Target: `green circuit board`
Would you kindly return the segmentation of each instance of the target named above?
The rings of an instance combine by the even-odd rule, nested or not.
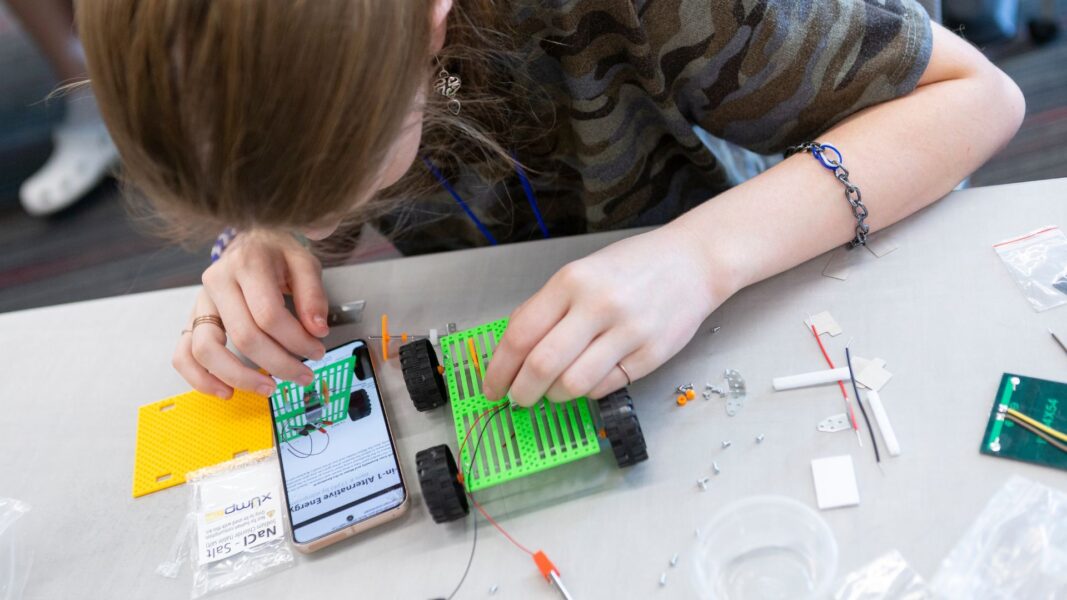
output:
[[[588,399],[583,397],[560,403],[542,401],[529,408],[506,408],[482,422],[481,418],[502,405],[486,400],[481,388],[484,371],[508,323],[508,319],[502,319],[440,338],[444,375],[451,404],[457,441],[462,442],[477,424],[479,433],[484,428],[485,433],[475,464],[471,463],[474,440],[469,440],[458,457],[466,472],[468,490],[473,492],[599,453],[600,445]]]
[[[1011,459],[1067,470],[1067,453],[1061,451],[1027,430],[1006,419],[1001,410],[1002,406],[1012,408],[1054,429],[1067,432],[1067,384],[1006,373],[1001,380],[980,449],[982,454]]]
[[[307,386],[301,386],[285,380],[279,384],[270,399],[274,422],[278,432],[278,439],[282,442],[287,442],[300,436],[305,425],[325,426],[342,421],[348,417],[350,395],[354,377],[354,370],[357,358],[352,356],[315,370],[313,382]],[[314,417],[309,424],[308,413],[309,409]]]

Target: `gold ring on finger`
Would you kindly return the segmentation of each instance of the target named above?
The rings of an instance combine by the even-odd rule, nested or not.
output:
[[[221,331],[225,333],[225,328],[221,319],[218,315],[201,315],[203,316],[198,316],[193,320],[190,331],[195,330],[200,324],[211,324],[217,326]]]

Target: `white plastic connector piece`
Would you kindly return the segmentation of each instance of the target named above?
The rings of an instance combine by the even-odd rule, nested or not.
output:
[[[438,329],[429,329],[429,340],[432,346],[438,346],[439,337],[438,336]]]
[[[781,391],[848,380],[850,379],[849,370],[847,367],[833,369],[813,372],[795,375],[774,378],[772,381],[773,386],[776,391]]]
[[[866,397],[874,415],[877,424],[887,448],[890,456],[898,456],[901,451],[899,443],[886,411],[878,393],[874,390],[870,390],[866,393]]]

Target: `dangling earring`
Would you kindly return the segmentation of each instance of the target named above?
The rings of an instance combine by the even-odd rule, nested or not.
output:
[[[454,115],[458,116],[461,110],[461,104],[456,95],[462,84],[460,77],[452,74],[442,66],[438,58],[437,63],[440,68],[437,78],[434,83],[433,88],[437,93],[448,99],[447,105],[450,112]]]

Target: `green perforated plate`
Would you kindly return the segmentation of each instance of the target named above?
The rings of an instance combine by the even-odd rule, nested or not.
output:
[[[474,444],[488,416],[478,422],[460,456],[461,467],[464,471],[468,490],[475,491],[558,466],[599,452],[599,444],[588,401],[583,397],[562,403],[543,401],[530,408],[504,409],[492,418],[482,437],[476,464],[471,465],[471,456]],[[508,323],[508,318],[440,338],[445,374],[457,437],[460,444],[479,416],[502,405],[488,402],[482,393],[481,386],[485,368]],[[474,345],[476,360],[471,360],[470,342]]]
[[[335,423],[348,418],[349,401],[353,379],[356,356],[352,356],[315,370],[313,382],[307,386],[300,386],[288,381],[281,382],[271,397],[272,412],[279,439],[284,443],[301,436],[300,432],[306,424],[304,398],[311,390],[320,389],[324,381],[329,392],[329,402],[323,402],[320,420]]]

